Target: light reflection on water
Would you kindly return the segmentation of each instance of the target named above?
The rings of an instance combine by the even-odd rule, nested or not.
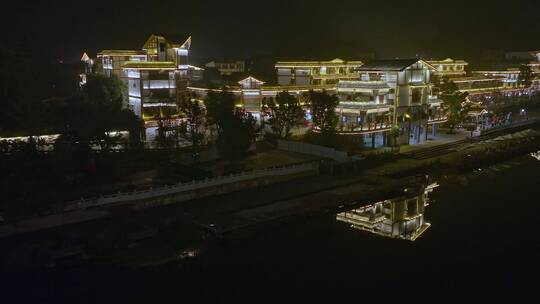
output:
[[[370,205],[340,213],[336,217],[337,221],[349,224],[351,228],[369,232],[378,235],[391,238],[396,238],[414,241],[422,235],[431,225],[424,217],[425,209],[429,204],[429,194],[440,185],[433,183],[419,189],[412,193],[396,198],[384,200]]]
[[[540,151],[536,151],[538,152],[532,153],[530,154],[532,157],[540,161]]]

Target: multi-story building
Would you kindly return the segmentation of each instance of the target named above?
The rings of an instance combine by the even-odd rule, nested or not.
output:
[[[141,61],[147,61],[147,56],[145,51],[131,50],[103,50],[97,54],[97,67],[98,71],[108,76],[115,75],[121,78],[124,76],[122,68],[125,62],[132,61],[136,62]]]
[[[452,79],[452,82],[454,82],[460,92],[466,92],[472,95],[480,94],[484,94],[496,91],[502,89],[504,85],[503,83],[503,79],[499,77],[486,77],[482,75],[477,75],[473,76],[461,77]]]
[[[291,62],[281,61],[276,63],[275,66],[277,72],[278,84],[282,86],[297,85],[301,86],[312,85],[329,85],[336,84],[341,80],[352,80],[358,78],[358,74],[355,69],[362,65],[362,61],[345,61],[337,58],[330,61],[305,61]]]
[[[95,64],[94,60],[90,58],[86,52],[82,54],[81,60],[83,67],[80,72],[81,72],[79,76],[80,77],[79,82],[79,86],[83,86],[87,81],[87,75],[93,73]]]
[[[207,68],[213,68],[217,69],[222,76],[225,75],[231,75],[235,73],[242,73],[246,72],[246,65],[245,61],[235,60],[237,61],[228,60],[230,61],[213,61],[209,62],[204,66]]]
[[[206,69],[191,65],[188,65],[188,76],[190,81],[196,81],[194,82],[201,81],[204,79],[204,72],[205,70]]]
[[[330,93],[334,94],[336,89],[335,85],[299,86],[285,86],[265,85],[264,81],[257,79],[252,76],[249,76],[237,82],[237,85],[228,87],[229,91],[235,95],[237,103],[237,105],[243,107],[247,112],[251,113],[254,117],[259,118],[261,109],[262,103],[265,98],[275,98],[279,92],[286,91],[298,98],[302,98],[302,95],[310,91],[310,90],[319,91],[325,90]],[[188,89],[196,93],[201,97],[204,98],[209,91],[220,91],[220,89],[212,89],[201,87],[190,86]]]
[[[518,96],[524,93],[530,89],[522,86],[519,82],[519,78],[520,72],[519,68],[510,68],[503,70],[484,70],[472,71],[472,76],[465,77],[453,78],[452,80],[458,87],[459,91],[468,93],[470,99],[482,101],[485,98],[490,98],[494,95],[513,96]]]
[[[117,75],[126,83],[128,90],[126,106],[133,110],[136,115],[150,120],[161,108],[175,109],[177,99],[187,88],[190,67],[187,61],[192,38],[188,35],[176,36],[165,36],[152,34],[147,40],[141,50],[106,50],[98,53],[98,66],[97,71],[106,75]]]
[[[472,76],[478,76],[485,77],[489,79],[500,79],[503,88],[517,88],[519,85],[519,78],[520,72],[519,68],[509,68],[505,70],[490,70],[472,71]]]
[[[427,138],[430,125],[435,135],[437,125],[446,120],[439,99],[431,93],[431,75],[435,71],[434,67],[422,60],[416,59],[395,59],[391,60],[377,60],[371,61],[356,69],[359,74],[359,79],[354,81],[339,81],[336,90],[340,100],[337,110],[340,114],[341,128],[342,133],[369,135],[373,144],[383,145],[388,144],[390,138],[387,133],[395,126],[400,129],[400,136],[396,137],[397,143],[418,143]]]
[[[540,51],[536,50],[537,51],[513,51],[505,53],[505,58],[506,60],[515,61],[540,61]]]
[[[465,67],[469,64],[463,60],[456,60],[448,58],[444,60],[427,60],[425,61],[436,69],[433,74],[437,76],[441,79],[444,77],[452,78],[455,77],[462,77],[466,76],[466,72]]]

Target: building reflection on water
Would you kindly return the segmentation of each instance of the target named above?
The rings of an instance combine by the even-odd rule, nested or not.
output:
[[[385,200],[377,203],[337,214],[336,219],[341,222],[348,223],[353,228],[369,232],[386,237],[404,239],[414,241],[424,233],[431,225],[425,220],[424,215],[425,208],[429,205],[429,194],[440,185],[433,183],[405,195],[397,198]]]

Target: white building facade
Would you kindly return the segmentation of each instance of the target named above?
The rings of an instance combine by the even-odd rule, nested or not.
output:
[[[362,65],[362,61],[345,61],[338,58],[330,61],[280,61],[275,64],[276,71],[278,79],[278,84],[281,86],[287,86],[326,85],[334,85],[341,80],[353,80],[358,78],[358,74],[355,69]]]

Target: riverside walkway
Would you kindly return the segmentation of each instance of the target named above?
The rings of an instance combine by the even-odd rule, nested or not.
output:
[[[403,147],[399,150],[401,154],[407,157],[420,160],[423,159],[427,159],[441,156],[458,150],[459,148],[472,142],[476,142],[488,140],[496,137],[506,132],[530,127],[534,125],[540,124],[540,118],[534,118],[536,119],[523,120],[499,127],[486,130],[479,135],[471,138],[469,132],[463,131],[458,131],[457,134],[451,135],[445,134],[441,140],[431,141],[421,144]]]

